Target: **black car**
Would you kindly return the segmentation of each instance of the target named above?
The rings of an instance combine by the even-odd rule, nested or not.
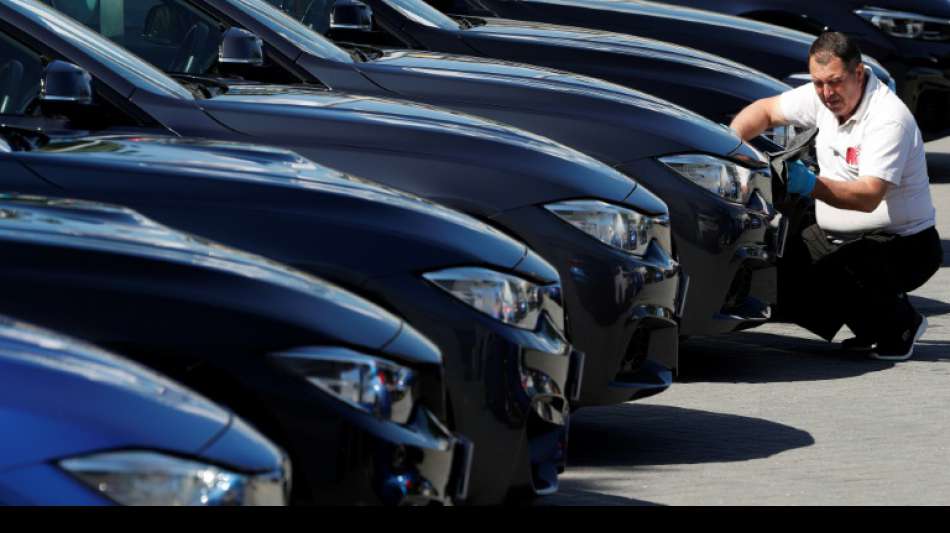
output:
[[[415,325],[442,349],[449,404],[435,412],[472,441],[477,451],[468,492],[473,503],[495,502],[504,497],[510,486],[526,486],[544,494],[557,488],[557,472],[565,460],[568,397],[576,384],[568,381],[571,348],[565,339],[560,280],[555,269],[525,246],[473,218],[407,194],[388,189],[319,166],[287,150],[224,142],[148,136],[96,136],[74,131],[45,130],[42,134],[0,128],[0,138],[9,137],[12,150],[0,156],[8,171],[0,175],[0,190],[34,194],[57,194],[124,205],[175,228],[265,256],[339,284],[386,307]],[[579,354],[574,354],[575,374],[583,370]]]
[[[676,301],[680,286],[679,266],[673,258],[667,206],[656,196],[621,173],[581,153],[536,135],[481,119],[428,106],[324,90],[311,86],[278,86],[199,76],[181,78],[191,91],[106,39],[39,3],[7,0],[0,2],[0,32],[28,54],[4,60],[23,62],[26,82],[17,86],[14,111],[3,120],[21,127],[50,127],[51,116],[69,115],[71,127],[86,128],[100,133],[128,131],[174,133],[230,140],[257,141],[289,147],[315,161],[469,212],[523,241],[557,268],[564,286],[563,301],[570,319],[566,326],[569,340],[586,355],[580,404],[616,402],[660,392],[670,385],[677,358]],[[70,103],[49,99],[52,77],[77,82]],[[713,138],[697,137],[713,151],[731,151],[740,140],[714,128]],[[602,105],[633,114],[641,100],[624,95],[596,100]],[[47,78],[44,105],[37,105],[39,80]],[[731,239],[755,236],[730,225]],[[709,194],[678,177],[698,195]],[[243,41],[239,29],[227,42]],[[43,66],[40,57],[61,61]],[[213,48],[211,61],[218,61],[218,49]]]
[[[445,16],[421,0],[366,0],[366,4],[350,0],[335,5],[333,0],[191,0],[225,15],[225,24],[243,26],[261,37],[273,54],[288,58],[308,75],[307,82],[324,83],[337,89],[373,93],[385,89],[388,93],[493,118],[559,140],[562,123],[538,128],[539,117],[523,115],[527,110],[545,105],[549,121],[572,106],[554,96],[535,94],[548,79],[564,78],[560,71],[595,77],[651,94],[687,108],[717,122],[726,122],[741,108],[758,99],[773,96],[789,89],[788,85],[744,65],[701,51],[646,38],[580,28],[493,18]],[[318,37],[307,37],[303,28],[295,27],[261,6],[266,3],[278,6],[315,31],[321,29],[353,52],[353,59],[323,52],[330,44]],[[362,10],[363,29],[356,29],[343,16],[354,9]],[[784,142],[785,127],[766,132],[774,141]],[[511,61],[559,70],[554,72],[502,63]],[[354,72],[349,77],[341,74],[345,68]]]
[[[680,332],[685,335],[715,334],[758,325],[768,320],[775,292],[775,274],[773,265],[781,232],[770,194],[770,175],[765,161],[730,131],[687,110],[641,92],[581,75],[462,57],[400,51],[374,61],[354,61],[360,77],[403,96],[490,117],[541,134],[590,154],[649,187],[670,206],[675,246],[690,281]],[[227,6],[237,22],[272,36],[272,50],[283,47],[284,52],[271,58],[273,64],[287,64],[291,56],[310,73],[310,83],[320,83],[313,73],[333,72],[336,80],[343,80],[342,68],[274,35],[292,35],[323,50],[329,43],[267,11],[262,0],[216,1],[222,9]],[[420,1],[398,0],[398,5],[420,17],[432,16],[431,25],[415,24],[419,34],[432,35],[432,42],[458,51],[465,43],[458,37],[477,34],[478,27],[467,29]],[[587,354],[612,353],[614,362],[626,351],[629,359],[636,345],[612,342],[597,345],[595,334],[574,334],[571,341]],[[556,261],[528,232],[533,223],[509,227],[558,266],[569,294],[578,272],[564,267],[571,257]],[[518,54],[510,50],[533,48],[519,46],[518,39],[490,36],[473,42],[495,44],[499,54]],[[573,324],[585,317],[568,299],[567,307]],[[558,47],[540,38],[536,50],[560,51]],[[608,365],[596,375],[611,380],[617,365]],[[233,6],[258,6],[259,17]],[[407,21],[391,23],[408,25],[412,17],[399,12]],[[380,9],[374,11],[374,20],[383,20]],[[454,24],[456,34],[442,28]],[[577,45],[578,55],[590,47]]]
[[[810,81],[807,65],[809,48],[815,36],[795,30],[749,19],[700,10],[642,0],[427,0],[448,13],[480,17],[488,16],[575,26],[652,38],[709,52],[749,66],[783,81],[793,87]],[[893,89],[895,82],[890,73],[873,58],[867,55],[864,59],[878,77]]]
[[[0,506],[188,505],[193,506],[284,505],[290,489],[290,466],[284,453],[238,417],[192,391],[129,360],[68,337],[0,315],[0,432],[6,437],[0,441]]]
[[[841,0],[833,2],[813,0],[735,0],[728,2],[712,0],[661,0],[667,3],[693,7],[749,18],[817,35],[825,29],[840,31],[856,39],[863,52],[879,60],[894,76],[898,93],[914,113],[926,137],[930,138],[947,134],[950,127],[950,2],[930,0]]]
[[[0,311],[116,351],[171,376],[239,414],[290,454],[293,467],[292,501],[322,504],[386,503],[447,503],[464,484],[468,467],[465,443],[447,430],[438,416],[444,397],[441,355],[432,343],[400,319],[365,300],[318,279],[261,258],[169,229],[129,209],[79,201],[8,195],[0,199],[0,281],[5,286]],[[240,442],[222,442],[222,448]]]

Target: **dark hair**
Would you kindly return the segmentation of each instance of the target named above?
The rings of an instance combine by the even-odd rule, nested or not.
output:
[[[819,35],[812,45],[809,51],[809,57],[815,57],[820,64],[824,64],[828,61],[827,56],[829,54],[840,59],[848,70],[854,69],[862,59],[862,54],[856,42],[843,33],[828,31]]]

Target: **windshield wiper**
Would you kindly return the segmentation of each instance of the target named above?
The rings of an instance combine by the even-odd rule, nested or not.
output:
[[[207,99],[213,98],[228,91],[228,85],[217,81],[213,79],[189,74],[180,74],[170,73],[170,76],[200,97]]]
[[[464,17],[460,16],[450,16],[458,23],[459,23],[462,29],[468,29],[474,26],[471,22]]]
[[[368,62],[382,57],[384,54],[380,49],[367,45],[348,42],[343,42],[341,43],[335,43],[339,46],[343,47],[361,62]]]
[[[6,124],[0,124],[0,135],[6,139],[14,150],[23,151],[30,151],[49,143],[50,139],[49,135],[37,129],[28,128],[24,127]]]

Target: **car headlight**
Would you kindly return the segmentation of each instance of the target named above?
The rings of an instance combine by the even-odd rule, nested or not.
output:
[[[563,220],[605,244],[633,255],[644,256],[649,246],[649,233],[654,224],[668,225],[669,221],[667,216],[654,217],[639,213],[631,209],[596,200],[574,200],[545,205],[545,208]]]
[[[854,11],[855,14],[863,18],[891,37],[910,39],[916,39],[932,41],[944,41],[950,39],[950,20],[913,13],[870,7],[865,7]]]
[[[712,156],[699,154],[687,154],[659,158],[660,161],[697,185],[731,202],[742,203],[748,190],[748,185],[752,175],[752,170],[731,161]]]
[[[219,467],[149,451],[116,451],[66,459],[59,462],[59,466],[93,489],[119,504],[131,506],[222,506],[245,505],[286,505],[287,494],[284,477],[290,472],[277,472],[267,475],[246,475],[228,471]]]
[[[424,278],[479,311],[507,324],[523,329],[535,330],[545,305],[545,293],[547,288],[533,283],[522,278],[483,268],[471,267],[460,267],[422,274]]]
[[[401,424],[407,423],[411,418],[416,397],[416,373],[410,369],[389,361],[340,347],[316,347],[299,349],[273,354],[283,363],[306,378],[310,383],[350,405],[379,417]]]

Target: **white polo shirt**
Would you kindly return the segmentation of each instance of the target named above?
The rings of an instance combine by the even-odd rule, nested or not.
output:
[[[931,198],[924,145],[920,130],[906,105],[865,66],[866,87],[863,97],[855,113],[843,125],[821,102],[811,82],[780,95],[781,111],[789,122],[804,128],[819,127],[816,144],[820,176],[839,181],[854,181],[861,177],[875,177],[891,183],[881,204],[871,213],[836,208],[816,199],[816,215],[819,226],[826,230],[841,233],[855,233],[877,230],[903,235],[911,235],[935,225],[935,209]]]

